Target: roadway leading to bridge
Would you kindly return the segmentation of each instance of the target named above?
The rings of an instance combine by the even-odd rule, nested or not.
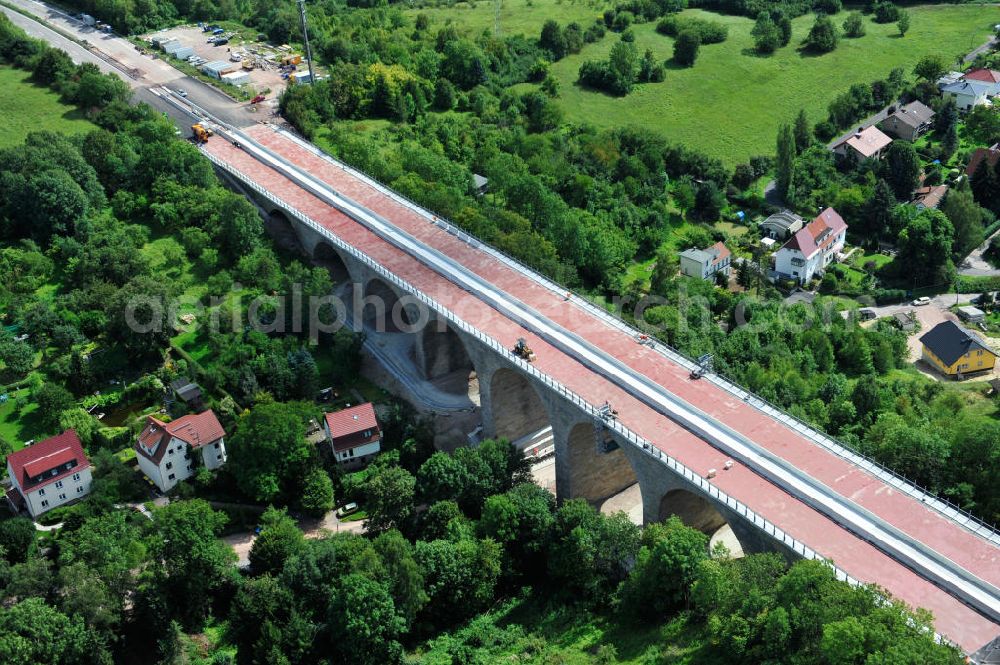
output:
[[[827,483],[838,492],[921,539],[989,582],[996,581],[999,566],[995,547],[770,418],[713,384],[688,380],[687,370],[678,366],[540,284],[448,234],[363,181],[267,128],[249,130],[254,138],[333,186],[342,194],[382,215],[424,242],[439,249],[553,320],[570,328],[689,401]],[[206,149],[250,176],[267,189],[450,309],[463,319],[509,346],[520,336],[526,337],[538,354],[537,367],[596,405],[608,400],[615,406],[623,423],[693,469],[722,468],[727,456],[515,323],[351,219],[224,141],[211,141]],[[998,626],[869,544],[850,533],[739,463],[712,482],[858,578],[878,582],[901,600],[933,610],[938,630],[971,652],[997,635]]]

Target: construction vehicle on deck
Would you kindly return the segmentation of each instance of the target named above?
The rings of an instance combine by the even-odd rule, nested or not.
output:
[[[214,135],[214,132],[209,128],[207,128],[200,123],[197,123],[191,126],[195,142],[199,144],[207,142],[208,138]]]
[[[528,362],[533,362],[536,358],[534,353],[527,344],[526,340],[523,338],[519,338],[513,350],[514,355]]]
[[[302,60],[301,55],[287,55],[282,57],[281,62],[282,66],[296,65],[300,64]]]

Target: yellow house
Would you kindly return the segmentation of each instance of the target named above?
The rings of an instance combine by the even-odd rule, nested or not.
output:
[[[947,377],[960,379],[965,376],[990,371],[994,368],[997,355],[975,334],[961,327],[953,321],[945,321],[936,326],[920,338],[923,348],[922,359]]]

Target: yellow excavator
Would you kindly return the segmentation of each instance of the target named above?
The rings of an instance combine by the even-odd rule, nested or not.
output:
[[[191,126],[195,142],[200,144],[207,142],[208,138],[214,135],[214,132],[200,123],[197,123]]]
[[[512,351],[514,355],[530,363],[536,359],[535,353],[531,349],[524,338],[519,338]]]

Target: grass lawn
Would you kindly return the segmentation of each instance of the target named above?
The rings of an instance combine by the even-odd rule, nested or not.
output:
[[[851,267],[862,271],[866,263],[873,262],[877,270],[892,262],[892,257],[878,252],[866,253],[864,250],[858,249],[851,255],[849,263]]]
[[[21,143],[30,131],[47,130],[66,133],[84,133],[96,127],[84,117],[83,113],[74,107],[63,104],[56,93],[46,87],[38,86],[30,81],[30,73],[17,69],[0,66],[0,86],[5,92],[0,98],[0,117],[4,118],[0,126],[0,147],[5,147]]]
[[[43,432],[43,428],[39,421],[38,406],[35,402],[28,401],[20,411],[17,410],[15,402],[18,397],[28,399],[29,390],[23,389],[8,395],[8,401],[0,405],[0,437],[9,442],[15,451],[23,447],[24,442],[39,437]]]
[[[904,38],[899,38],[895,24],[878,25],[866,18],[867,35],[859,39],[841,39],[835,52],[815,57],[802,54],[794,48],[804,39],[814,20],[813,14],[794,19],[791,45],[766,58],[752,54],[752,19],[690,10],[685,13],[721,22],[730,28],[727,42],[702,47],[695,66],[678,70],[669,63],[664,83],[637,85],[631,94],[619,98],[584,89],[575,84],[580,64],[589,59],[605,59],[618,36],[610,32],[604,39],[552,65],[551,71],[560,83],[560,103],[568,121],[604,126],[642,125],[660,132],[666,137],[718,157],[731,166],[756,154],[772,154],[779,124],[792,121],[802,107],[814,123],[826,118],[828,102],[855,82],[867,82],[886,77],[894,67],[902,67],[909,77],[916,61],[925,54],[938,53],[951,60],[986,42],[993,24],[1000,22],[1000,8],[980,5],[939,5],[910,7],[911,28]],[[650,48],[659,60],[671,59],[673,39],[655,33],[655,22],[633,27],[639,54]],[[838,29],[847,13],[833,17]],[[564,14],[559,21],[566,23],[571,16]]]
[[[551,19],[557,20],[562,25],[575,21],[585,28],[603,15],[603,11],[615,4],[607,0],[505,0],[502,4],[500,15],[501,35],[525,34],[537,38],[545,21]],[[495,20],[494,5],[490,2],[459,2],[447,7],[411,9],[404,12],[412,18],[419,14],[427,15],[435,27],[450,23],[464,34],[475,36],[486,30],[493,34]]]

